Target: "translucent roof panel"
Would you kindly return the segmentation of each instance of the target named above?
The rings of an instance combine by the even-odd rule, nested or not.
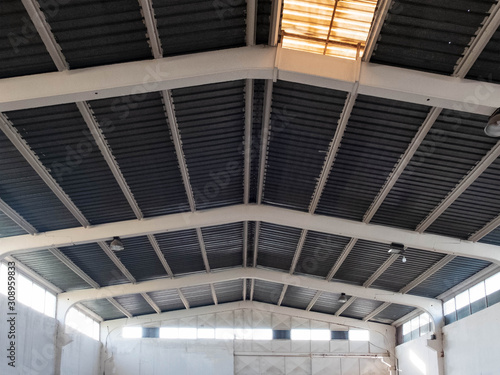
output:
[[[351,59],[356,59],[357,56],[361,57],[367,40],[377,3],[377,0],[318,0],[314,1],[296,0],[284,0],[282,24],[282,44],[284,48],[299,50]]]

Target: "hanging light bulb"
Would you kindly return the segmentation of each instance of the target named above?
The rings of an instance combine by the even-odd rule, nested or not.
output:
[[[338,302],[342,303],[346,303],[347,302],[347,298],[345,293],[341,293],[341,295],[338,300]]]
[[[407,259],[404,254],[402,258],[402,263],[406,263]]]

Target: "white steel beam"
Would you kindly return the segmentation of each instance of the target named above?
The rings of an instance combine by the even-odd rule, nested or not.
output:
[[[365,287],[370,287],[387,269],[398,259],[399,255],[400,254],[391,254],[385,262],[377,269],[363,285]]]
[[[95,141],[101,152],[116,181],[133,211],[137,219],[142,219],[143,215],[120,169],[116,160],[112,154],[112,152],[99,125],[96,120],[89,105],[85,102],[77,102],[76,104]]]
[[[500,3],[495,3],[490,11],[490,14],[474,39],[471,44],[466,50],[464,56],[459,61],[454,70],[454,76],[462,78],[465,77],[494,34],[500,26]]]
[[[141,293],[141,295],[148,304],[154,309],[157,314],[160,314],[161,312],[161,310],[157,305],[147,293]]]
[[[364,216],[363,221],[366,223],[370,222],[397,181],[405,169],[424,139],[427,134],[439,116],[443,108],[432,108],[410,144],[405,152],[394,168],[390,175],[367,211]]]
[[[351,238],[351,239],[342,252],[329,272],[326,277],[326,280],[329,281],[333,278],[344,262],[347,257],[350,253],[357,242],[357,238]]]
[[[312,299],[306,308],[306,311],[310,311],[314,305],[320,297],[322,293],[323,292],[318,291],[313,297]]]
[[[214,304],[217,305],[218,303],[218,301],[214,285],[212,284],[210,284],[211,293]]]
[[[177,292],[179,296],[179,297],[184,305],[185,309],[189,310],[190,309],[190,305],[187,299],[184,295],[180,289],[181,288],[177,288]]]
[[[165,270],[169,277],[173,278],[175,276],[174,275],[168,263],[165,258],[155,237],[151,234],[149,234],[148,237],[149,241],[151,244],[156,254],[163,266]]]
[[[2,130],[16,148],[23,156],[30,165],[46,184],[78,221],[82,226],[87,227],[90,225],[87,220],[76,206],[53,178],[45,167],[23,138],[20,135],[9,120],[2,114],[0,114],[0,130]]]
[[[246,46],[254,46],[256,43],[256,32],[257,10],[257,0],[247,0],[246,2],[247,6],[246,11]]]
[[[464,191],[470,187],[470,186],[500,155],[500,140],[474,167],[447,196],[446,198],[442,200],[438,206],[417,226],[416,231],[421,232],[425,231],[439,216],[457,200]]]
[[[375,317],[377,315],[391,305],[392,304],[385,302],[387,303],[384,303],[380,306],[374,310],[369,314],[363,318],[363,321],[368,321]]]
[[[98,243],[101,248],[115,265],[122,273],[131,283],[136,283],[136,280],[133,276],[123,264],[117,256],[109,247],[107,243],[103,241],[99,241]]]
[[[13,209],[5,202],[1,199],[0,200],[0,211],[2,212],[20,227],[28,233],[32,235],[37,233],[38,231],[19,214]]]
[[[492,262],[500,263],[500,254],[498,246],[482,243],[474,243],[470,241],[428,233],[420,233],[413,231],[354,221],[321,215],[316,215],[289,209],[264,205],[246,205],[242,204],[193,212],[180,213],[139,220],[131,220],[97,225],[87,228],[80,227],[40,233],[35,236],[27,235],[0,238],[0,255],[26,251],[42,250],[52,247],[60,247],[86,243],[106,241],[117,235],[122,238],[133,237],[155,233],[160,233],[247,221],[259,221],[365,240],[389,244],[393,242],[403,243],[407,246],[433,252],[486,260]]]
[[[350,296],[363,298],[417,307],[433,311],[441,307],[441,301],[434,299],[392,292],[373,288],[369,288],[337,282],[333,282],[302,276],[285,275],[280,272],[261,269],[249,268],[245,269],[235,269],[214,273],[198,274],[181,278],[152,280],[133,284],[118,285],[103,287],[97,290],[93,289],[77,290],[60,294],[59,297],[73,304],[88,300],[114,297],[129,294],[146,293],[169,289],[179,289],[185,287],[190,287],[234,280],[249,279],[256,279],[271,282],[297,286],[304,288],[326,292],[336,293],[343,292]]]
[[[251,279],[250,288],[250,292],[249,301],[253,301],[255,285],[255,279]]]
[[[336,316],[340,316],[344,311],[356,301],[357,297],[351,296],[335,313]]]
[[[281,305],[283,301],[288,288],[288,285],[286,284],[284,284],[279,299],[277,303],[278,306],[282,306]]]
[[[128,318],[132,318],[133,316],[130,312],[123,307],[120,303],[113,298],[107,298],[108,301],[117,309]]]
[[[388,11],[392,3],[392,0],[379,0],[378,4],[374,18],[366,44],[363,55],[363,61],[370,61],[372,54],[377,43],[383,25],[387,16]]]
[[[289,274],[294,274],[297,265],[301,255],[302,249],[304,245],[307,235],[308,230],[302,230],[294,255],[290,269]]]
[[[48,23],[47,22],[44,14],[40,8],[38,1],[34,0],[21,0],[24,6],[44,44],[47,50],[59,71],[63,71],[69,69],[69,66],[62,52],[60,47],[56,41]]]
[[[49,248],[49,252],[57,258],[77,275],[91,286],[96,289],[100,288],[100,285],[95,281],[88,275],[79,267],[57,248]]]
[[[500,224],[500,215],[499,215],[491,221],[484,226],[484,227],[480,229],[469,237],[468,240],[474,242],[478,241],[484,237],[497,228]]]
[[[129,95],[243,79],[277,79],[350,92],[359,77],[359,94],[368,95],[485,115],[489,115],[500,106],[500,84],[476,81],[365,62],[361,62],[361,75],[359,62],[276,47],[249,46],[239,48],[96,67],[10,78],[0,79],[0,111],[5,111]]]
[[[86,307],[82,304],[76,304],[75,307],[85,314],[99,323],[104,321],[103,318],[91,310]]]
[[[156,20],[154,15],[154,11],[151,0],[138,0],[141,7],[141,11],[143,16],[147,31],[151,49],[153,53],[154,59],[162,58],[163,54],[162,47],[157,28]]]
[[[283,0],[272,0],[271,12],[270,19],[269,38],[268,43],[270,46],[274,46],[278,45],[280,28],[281,12],[282,4]]]
[[[392,323],[391,324],[392,326],[397,327],[406,322],[418,316],[423,313],[423,311],[419,309],[417,309],[413,311],[398,319]]]

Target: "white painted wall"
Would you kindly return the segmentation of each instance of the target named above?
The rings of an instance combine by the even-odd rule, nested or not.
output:
[[[68,328],[66,337],[72,341],[63,347],[61,365],[61,375],[99,375],[100,355],[102,346],[101,342],[93,339],[70,328]]]
[[[400,373],[406,375],[439,375],[438,358],[438,353],[427,346],[427,340],[431,335],[429,334],[400,345],[396,347],[396,356],[398,359]],[[474,375],[473,371],[467,375]]]
[[[494,305],[474,314],[444,327],[445,375],[496,375],[500,373],[500,303]]]
[[[11,340],[7,337],[9,329],[7,310],[7,298],[0,294],[0,347],[1,351],[0,362],[0,374],[5,375],[53,375],[55,363],[55,345],[56,323],[55,319],[46,316],[30,308],[19,303],[16,304],[16,368],[8,366],[6,357],[7,349]]]
[[[124,339],[120,337],[120,328],[113,328],[110,334],[102,338],[107,341],[105,370],[105,374],[136,375],[162,375],[166,373],[217,375],[256,375],[261,374],[292,375],[390,375],[389,368],[379,359],[355,358],[355,354],[386,353],[392,349],[387,347],[388,343],[382,335],[372,332],[370,342],[351,342],[347,340],[317,341],[301,341],[279,340],[262,341],[250,340],[185,340],[143,339]],[[231,311],[201,315],[153,323],[149,326],[223,328],[262,328],[285,329],[300,328],[345,330],[349,327],[273,313],[244,309]],[[102,325],[103,332],[107,332],[106,321]],[[310,354],[326,355],[324,357],[315,357]]]

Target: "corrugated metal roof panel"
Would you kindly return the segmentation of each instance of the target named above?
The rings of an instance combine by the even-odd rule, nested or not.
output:
[[[212,298],[211,289],[209,285],[196,285],[198,286],[185,287],[180,289],[181,291],[188,301],[191,308],[196,307],[212,305],[215,303]]]
[[[308,305],[316,293],[316,291],[311,289],[298,287],[294,286],[288,286],[282,305],[287,307],[291,307],[301,309],[305,309]]]
[[[36,273],[64,291],[67,291],[79,289],[87,289],[91,287],[82,279],[47,250],[33,252],[16,254],[13,257],[20,262],[31,269]]]
[[[405,253],[407,259],[407,263],[402,263],[400,257],[374,282],[373,287],[385,289],[393,291],[398,291],[420,275],[433,265],[443,258],[446,255],[412,248],[408,248]]]
[[[225,282],[218,283],[214,283],[214,286],[219,304],[222,303],[227,303],[242,300],[243,296],[243,280],[233,280]]]
[[[500,29],[497,30],[492,37],[468,73],[466,78],[472,79],[500,82],[500,67],[498,63],[498,52],[500,49]]]
[[[110,320],[114,319],[125,318],[125,316],[113,305],[106,299],[97,299],[99,300],[94,300],[82,302],[82,306],[83,305],[95,313],[100,316],[105,320]]]
[[[92,137],[88,128],[75,104],[62,105],[8,112],[8,116],[21,135],[27,142],[65,192],[82,212],[91,224],[98,224],[108,222],[135,219],[134,215],[120,188]]]
[[[212,269],[242,266],[243,258],[242,259],[243,247],[243,222],[238,222],[229,224],[202,228],[202,232],[210,268]]]
[[[152,292],[148,293],[148,294],[162,311],[170,311],[184,309],[185,307],[180,298],[178,293],[176,289],[167,290]]]
[[[0,210],[0,238],[19,235],[26,234],[26,232],[7,216],[2,212]]]
[[[481,239],[480,238],[479,242],[491,244],[500,246],[500,227],[498,227],[492,231]]]
[[[319,312],[329,314],[334,314],[343,304],[338,301],[340,294],[334,293],[323,292],[318,299],[314,305],[311,309],[311,311]]]
[[[263,44],[268,45],[270,26],[270,21],[272,5],[272,0],[257,0],[257,9],[256,40],[256,44]]]
[[[296,250],[301,233],[301,229],[261,222],[261,224],[258,242],[258,253],[257,264],[261,266],[289,271],[292,260]]]
[[[386,244],[363,240],[358,240],[340,268],[334,276],[334,279],[339,279],[361,285],[370,278],[373,273],[389,258],[390,254],[388,254],[388,245]]]
[[[356,300],[340,315],[343,316],[359,319],[363,318],[381,305],[383,304],[383,302],[372,300],[360,298],[356,298]]]
[[[402,155],[405,151],[427,115],[429,107],[374,97],[359,95],[354,106],[333,166],[323,192],[316,211],[318,213],[360,221],[385,183],[387,178]]]
[[[50,189],[16,148],[12,144],[2,132],[0,132],[0,198],[40,232],[81,226],[79,223]],[[19,234],[25,234],[22,230]]]
[[[346,246],[349,242],[351,238],[312,231],[308,231],[305,242],[302,249],[302,252],[297,265],[296,272],[311,275],[326,277],[331,268]]]
[[[89,244],[84,244],[67,247],[63,247],[59,248],[61,252],[67,256],[71,260],[89,276],[101,286],[113,285],[127,283],[129,282],[125,276],[120,271],[97,243],[87,243]]]
[[[443,0],[438,2],[431,0],[397,0],[393,2],[381,31],[380,36],[371,60],[373,62],[445,74],[451,74],[458,60],[483,22],[495,0]]]
[[[253,300],[260,302],[272,304],[277,304],[283,288],[283,284],[276,283],[259,280],[255,280],[254,289],[254,295]]]
[[[142,237],[125,238],[121,239],[124,246],[124,250],[117,253],[117,255],[121,261],[137,281],[142,281],[160,278],[167,277],[167,273],[154,250],[147,236],[140,236]]]
[[[164,56],[168,56],[245,46],[246,27],[245,23],[246,17],[246,5],[244,1],[229,2],[225,1],[189,0],[155,0],[153,4],[160,38],[162,43]]]
[[[154,310],[145,300],[140,294],[131,294],[115,297],[115,300],[122,306],[130,313],[135,316],[139,315],[152,314],[156,313]]]
[[[500,201],[498,198],[500,191],[500,159],[497,159],[490,167],[486,169],[466,191],[462,193],[458,199],[445,211],[439,217],[427,230],[429,232],[466,239],[497,217],[500,212]]]
[[[390,321],[395,321],[415,310],[415,308],[408,306],[396,304],[392,304],[389,306],[370,320],[374,321],[379,321],[383,322]]]
[[[434,298],[477,273],[491,264],[491,263],[481,260],[462,257],[457,257],[437,272],[409,292],[409,294],[417,295],[427,297]]]
[[[170,232],[155,234],[156,239],[164,256],[175,275],[185,274],[197,272],[204,272],[205,268],[196,232],[193,228],[188,230]]]
[[[243,203],[243,172],[244,164],[243,151],[244,129],[244,81],[232,81],[221,83],[173,90],[173,96],[178,124],[197,209],[201,209]]]
[[[66,59],[72,69],[139,60],[152,59],[152,54],[146,36],[147,31],[142,18],[139,3],[134,0],[110,0],[106,1],[92,0],[72,0],[57,3],[55,9],[53,2],[40,2],[41,8],[44,12],[56,40],[59,44]]]
[[[252,266],[253,264],[254,247],[255,241],[255,237],[256,223],[254,222],[248,222],[248,233],[247,254],[247,266]]]
[[[254,83],[253,106],[253,116],[252,131],[251,150],[250,161],[251,165],[250,172],[250,182],[249,203],[256,203],[257,199],[257,192],[259,180],[260,151],[262,139],[261,135],[262,131],[264,93],[265,81],[264,80],[255,80]]]
[[[444,110],[439,117],[427,135],[410,162],[380,207],[373,219],[374,223],[406,228],[414,230],[419,223],[433,210],[462,179],[467,173],[493,146],[497,140],[484,134],[484,125],[487,121],[487,117],[468,113],[449,110]]]
[[[160,93],[155,92],[144,94],[120,97],[89,102],[99,123],[123,174],[139,206],[145,217],[162,215],[190,210],[167,120]]]
[[[0,71],[0,78],[34,74],[58,71],[46,49],[21,1],[15,0],[4,0],[0,2],[0,33],[2,36],[0,44],[0,61],[2,61],[2,68]]]
[[[263,196],[263,202],[276,205],[307,211],[314,192],[317,180],[320,175],[330,144],[336,131],[337,123],[343,108],[347,94],[343,92],[283,81],[279,81],[273,85],[273,97],[266,171]]]

